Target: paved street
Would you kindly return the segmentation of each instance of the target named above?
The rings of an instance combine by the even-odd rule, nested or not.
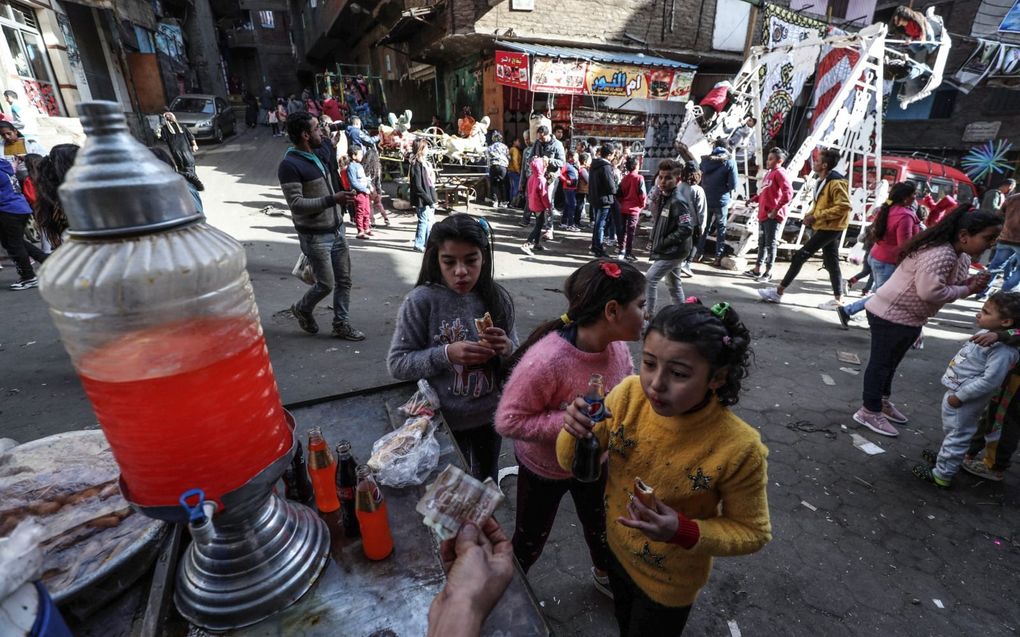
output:
[[[849,417],[859,404],[862,367],[838,361],[836,351],[853,352],[866,362],[870,343],[866,329],[839,330],[834,312],[814,309],[827,298],[828,283],[818,261],[811,261],[782,307],[758,303],[755,282],[701,265],[685,284],[687,293],[734,304],[754,334],[755,365],[736,413],[760,430],[769,450],[769,492],[774,541],[756,556],[720,559],[690,618],[688,635],[791,635],[1015,635],[1020,629],[1016,589],[1020,567],[1020,469],[1012,468],[1003,484],[982,482],[962,472],[953,490],[944,493],[918,481],[908,471],[924,447],[936,448],[941,438],[939,381],[946,364],[971,332],[977,302],[951,304],[926,327],[924,350],[909,352],[894,389],[898,405],[912,418],[899,439],[884,439],[856,426]],[[412,215],[395,215],[393,228],[379,228],[375,242],[351,241],[354,276],[352,322],[368,336],[355,344],[301,332],[287,310],[304,288],[290,273],[299,249],[289,218],[261,213],[265,205],[287,210],[274,175],[286,143],[262,128],[233,137],[220,147],[204,146],[198,157],[199,172],[207,187],[203,197],[210,222],[243,242],[276,375],[285,403],[390,383],[384,362],[399,303],[414,282],[421,259],[407,244],[415,229]],[[37,292],[8,292],[14,268],[0,270],[0,435],[24,441],[58,432],[95,426],[94,418]],[[528,578],[556,635],[617,635],[611,604],[591,587],[587,556],[570,500],[565,498],[549,545]],[[525,235],[513,215],[478,208],[493,222],[498,242],[495,273],[514,295],[522,340],[538,322],[562,312],[562,280],[587,257],[585,236],[576,234],[560,239],[537,257],[526,257],[516,247]],[[505,528],[513,527],[514,477],[502,482],[510,503],[498,513]],[[850,433],[860,433],[886,451],[873,457],[853,446]],[[503,466],[515,464],[510,444],[504,444]],[[318,311],[320,325],[330,323],[325,302]]]

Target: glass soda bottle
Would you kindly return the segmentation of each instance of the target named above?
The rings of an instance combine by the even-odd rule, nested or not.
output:
[[[363,549],[367,558],[371,560],[381,560],[387,557],[392,553],[394,546],[388,520],[387,507],[380,490],[373,477],[368,465],[359,465],[356,471],[358,482],[356,489],[356,514],[362,537]]]
[[[301,442],[296,439],[295,444],[295,453],[290,466],[285,470],[283,477],[285,488],[285,495],[288,499],[311,506],[314,501],[314,491],[308,473]]]
[[[360,530],[356,512],[356,503],[355,492],[358,483],[357,470],[357,462],[351,451],[351,443],[346,440],[341,440],[336,447],[338,462],[336,485],[341,507],[341,522],[346,537],[353,538],[360,536]]]
[[[309,449],[308,472],[312,484],[317,508],[324,513],[329,513],[340,509],[340,504],[336,489],[336,479],[337,465],[323,436],[320,428],[316,427],[309,430],[308,451]]]
[[[596,436],[592,435],[586,438],[578,438],[575,443],[575,454],[572,466],[572,472],[575,478],[582,482],[596,482],[601,476],[601,450]],[[605,418],[604,392],[603,377],[599,374],[591,374],[587,390],[583,398],[588,406],[587,415],[596,424]]]

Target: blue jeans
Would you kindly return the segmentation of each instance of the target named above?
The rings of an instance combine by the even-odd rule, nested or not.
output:
[[[298,233],[302,252],[308,259],[316,280],[297,304],[298,311],[312,313],[317,303],[333,292],[334,327],[348,321],[351,285],[351,269],[350,256],[342,225],[337,231],[329,233]]]
[[[521,176],[520,172],[508,172],[507,176],[509,180],[510,190],[509,196],[511,201],[515,198],[518,192]]]
[[[779,219],[768,219],[759,222],[758,244],[756,264],[756,268],[760,273],[764,264],[764,272],[770,272],[775,261],[778,247],[779,237],[779,230],[781,222]]]
[[[724,252],[729,203],[716,207],[707,207],[707,218],[704,232],[698,242],[697,254],[704,254],[704,248],[714,220],[716,226],[716,237],[715,254],[717,258],[723,256]]]
[[[594,208],[594,217],[592,235],[592,250],[596,256],[604,256],[604,251],[603,246],[605,235],[606,223],[610,213],[610,207],[607,206]]]
[[[561,226],[575,226],[579,221],[577,212],[576,195],[576,190],[563,188],[564,202],[564,210],[561,219]]]
[[[989,270],[1003,269],[1002,273],[994,273],[989,283],[986,293],[1002,274],[1005,278],[1001,288],[1005,292],[1013,291],[1020,283],[1020,249],[1020,245],[1004,244],[998,244],[992,259],[988,266]]]
[[[869,253],[868,260],[871,267],[872,285],[871,289],[872,293],[876,292],[892,275],[897,265],[884,262],[874,258]],[[871,296],[867,296],[844,306],[845,311],[851,316],[863,310],[866,302]]]
[[[425,247],[432,226],[435,206],[422,205],[417,207],[417,223],[414,244],[415,248],[421,250]]]

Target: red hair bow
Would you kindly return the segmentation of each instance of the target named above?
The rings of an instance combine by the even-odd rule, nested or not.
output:
[[[600,269],[608,276],[615,279],[619,278],[621,274],[621,269],[618,264],[611,262],[607,262],[600,263]]]

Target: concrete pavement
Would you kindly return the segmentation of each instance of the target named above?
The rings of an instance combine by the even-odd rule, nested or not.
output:
[[[1020,470],[1011,469],[1004,484],[991,484],[961,473],[953,491],[935,491],[908,472],[923,447],[937,448],[941,438],[939,380],[946,364],[973,329],[974,301],[951,304],[925,329],[925,349],[909,352],[894,386],[895,400],[912,419],[898,439],[885,439],[857,427],[850,417],[860,400],[862,366],[838,361],[836,351],[853,352],[867,363],[869,340],[866,329],[839,330],[834,312],[815,309],[827,296],[828,281],[812,260],[781,307],[758,303],[753,281],[701,265],[685,289],[711,302],[729,300],[741,314],[754,336],[755,365],[736,413],[760,430],[769,450],[769,494],[775,540],[755,556],[720,559],[692,614],[687,635],[728,635],[736,625],[743,635],[933,635],[954,634],[1013,635],[1020,629],[1020,607],[1015,602],[1020,562],[1020,517],[1017,512]],[[286,210],[274,174],[286,143],[262,128],[199,151],[199,174],[208,187],[203,196],[210,222],[244,242],[273,364],[285,403],[390,383],[384,362],[399,302],[414,283],[421,257],[408,246],[415,227],[412,215],[395,215],[393,228],[379,228],[375,242],[351,241],[354,278],[352,321],[368,335],[364,342],[353,343],[301,332],[287,310],[304,289],[289,273],[299,251],[290,219],[260,212],[267,205]],[[14,268],[0,270],[0,434],[24,441],[57,432],[95,426],[95,421],[37,292],[8,292]],[[564,500],[550,542],[528,577],[557,635],[616,635],[611,604],[591,587],[587,554],[569,498]],[[532,258],[516,249],[526,232],[515,225],[516,215],[479,208],[494,225],[497,241],[496,274],[514,295],[521,338],[540,322],[562,312],[562,280],[587,257],[585,235],[566,235]],[[513,529],[514,478],[503,481],[509,504],[498,513],[505,528]],[[850,433],[859,433],[886,451],[871,457],[853,446]],[[511,444],[504,443],[503,466],[514,464]],[[317,312],[321,325],[330,323],[325,301]]]

